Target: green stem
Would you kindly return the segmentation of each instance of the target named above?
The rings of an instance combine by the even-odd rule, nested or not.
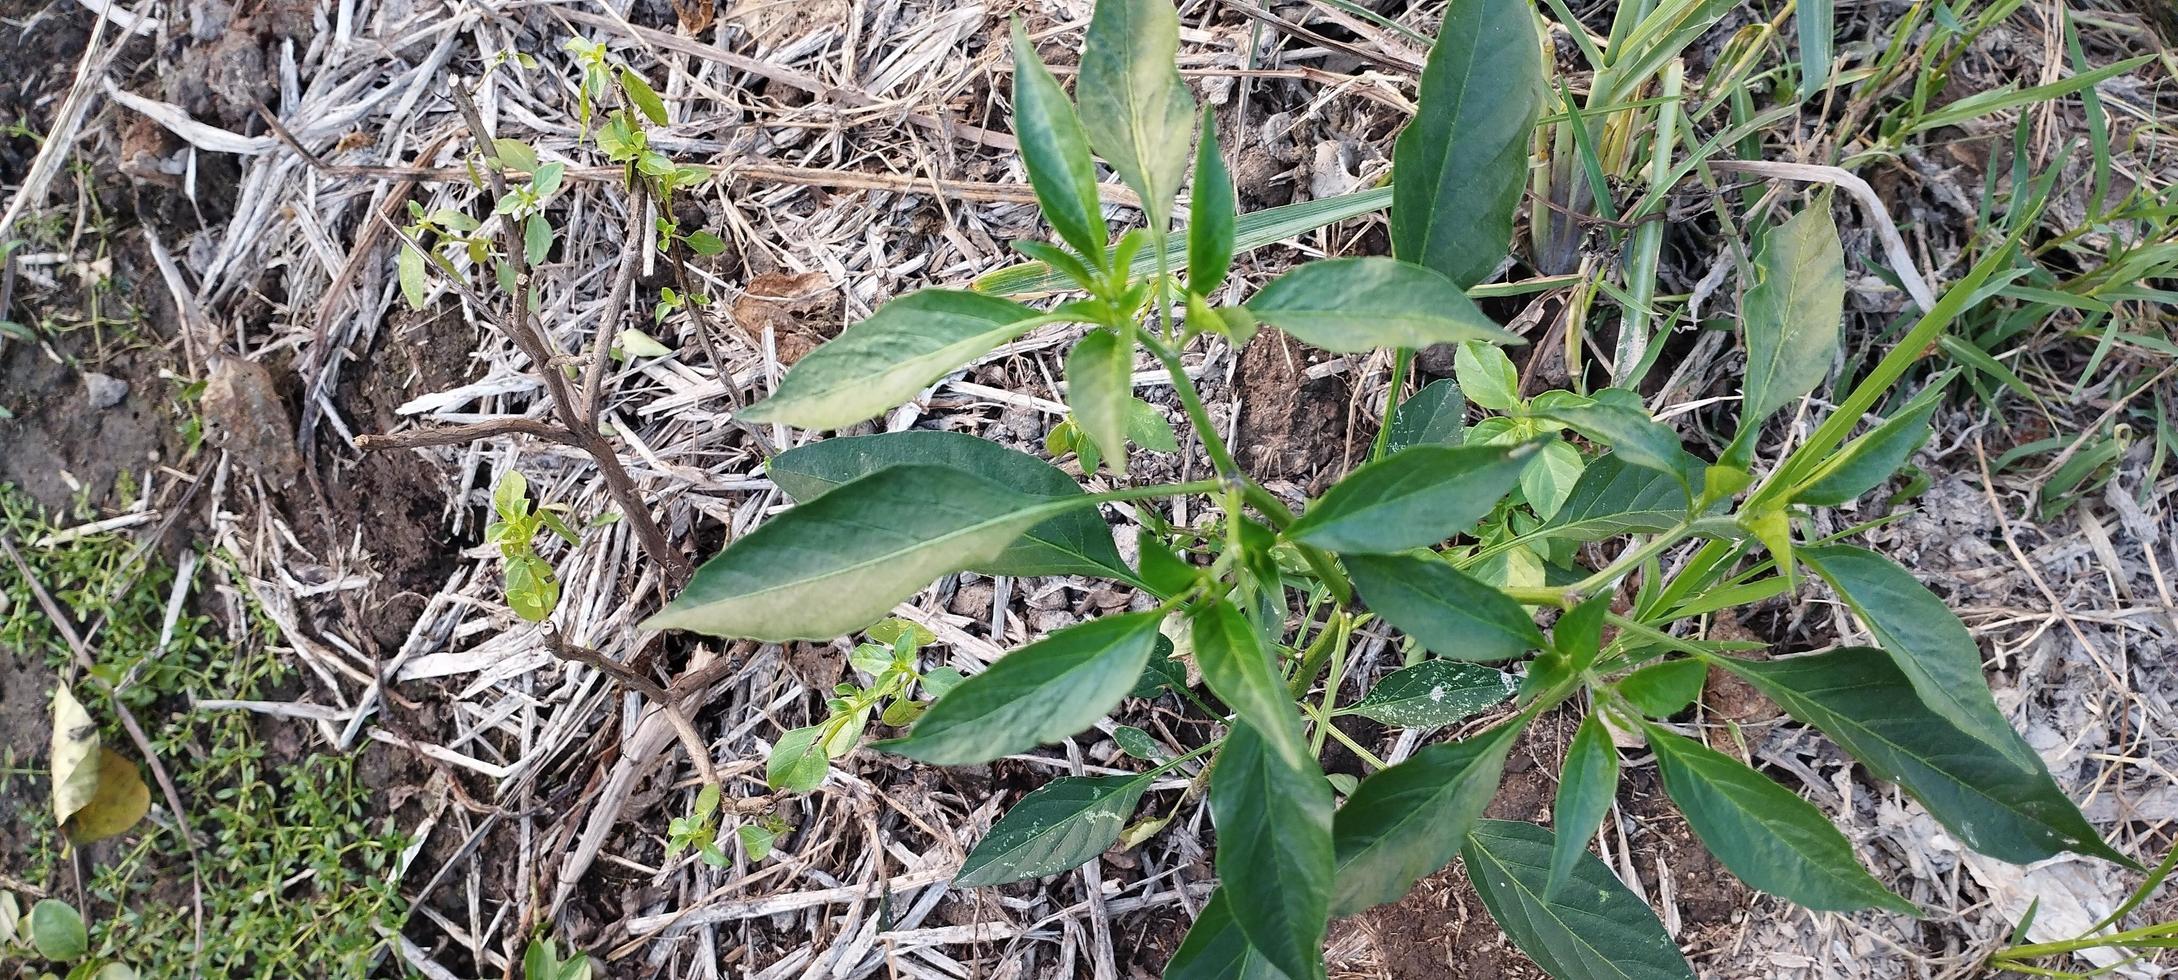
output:
[[[1356,742],[1315,709],[1304,704],[1304,709],[1317,721],[1319,733],[1327,734],[1338,741],[1373,769],[1378,770],[1389,768],[1389,764],[1369,750]]]
[[[1386,454],[1390,435],[1400,402],[1400,395],[1411,366],[1414,351],[1406,346],[1396,349],[1391,379],[1387,390],[1381,423],[1372,445],[1370,456],[1371,460],[1380,459]]]
[[[1184,370],[1184,366],[1176,352],[1158,339],[1145,332],[1137,339],[1155,356],[1168,372],[1172,384],[1192,425],[1196,429],[1215,468],[1220,475],[1235,480],[1246,480],[1244,475],[1218,433],[1195,386]]]
[[[1087,495],[1089,500],[1100,503],[1129,501],[1142,499],[1217,492],[1225,483],[1216,479],[1206,479],[1176,484],[1163,484],[1150,486],[1123,488]]]

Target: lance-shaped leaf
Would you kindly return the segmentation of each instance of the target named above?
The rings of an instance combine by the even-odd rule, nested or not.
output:
[[[1147,612],[1103,617],[1066,628],[999,658],[990,668],[959,683],[929,708],[906,738],[879,743],[887,751],[942,765],[979,764],[1076,734],[1102,718],[1131,692],[1158,641],[1160,613]]]
[[[1631,465],[1615,452],[1590,460],[1561,506],[1541,530],[1550,537],[1579,541],[1592,541],[1630,533],[1657,533],[1671,530],[1690,517],[1684,482],[1666,473]],[[1688,453],[1681,456],[1682,475],[1690,463],[1694,474],[1699,474],[1702,465]]]
[[[1205,110],[1190,198],[1187,232],[1187,287],[1196,294],[1206,296],[1225,280],[1234,253],[1237,230],[1237,203],[1236,194],[1217,139],[1214,114]]]
[[[773,518],[700,567],[682,594],[641,625],[648,629],[683,629],[712,635],[773,641],[830,639],[865,627],[942,575],[991,562],[1027,530],[1071,509],[1093,506],[1093,498],[1037,497],[952,468],[898,465],[850,482]]]
[[[1818,911],[1847,911],[1875,906],[1906,915],[1918,915],[1916,908],[1886,888],[1863,868],[1844,837],[1817,808],[1774,781],[1724,754],[1650,724],[1643,731],[1655,755],[1668,793],[1698,837],[1727,869],[1751,887]]]
[[[952,883],[961,887],[994,885],[1051,875],[1079,867],[1113,846],[1153,777],[1146,775],[1132,776],[1060,777],[1022,798],[991,829],[964,862]]]
[[[1792,494],[1793,501],[1820,506],[1833,506],[1858,498],[1887,479],[1934,433],[1930,420],[1941,399],[1945,384],[1932,383],[1893,417],[1837,450],[1837,462],[1826,467],[1810,484]]]
[[[1548,418],[1571,427],[1590,439],[1611,446],[1624,462],[1679,479],[1686,478],[1682,463],[1687,454],[1672,429],[1652,419],[1640,406],[1636,395],[1628,405],[1625,400],[1588,399],[1575,396],[1569,399],[1535,399],[1530,408],[1532,414]]]
[[[1553,805],[1553,834],[1557,837],[1551,851],[1543,896],[1559,896],[1563,887],[1572,879],[1581,858],[1587,856],[1587,842],[1595,836],[1614,799],[1620,776],[1620,760],[1607,726],[1596,711],[1588,712],[1568,747],[1562,767],[1559,789]]]
[[[1321,948],[1327,925],[1333,873],[1331,788],[1313,763],[1297,769],[1244,720],[1232,727],[1212,772],[1209,803],[1218,838],[1216,866],[1233,919],[1248,942],[1276,968],[1290,976],[1307,976],[1321,969]]]
[[[1513,659],[1528,650],[1546,647],[1546,641],[1528,613],[1517,602],[1433,557],[1350,556],[1344,561],[1358,591],[1372,611],[1440,657],[1458,660],[1487,662]]]
[[[1483,819],[1470,834],[1462,855],[1468,876],[1492,916],[1517,946],[1556,980],[1693,980],[1695,975],[1648,904],[1632,892],[1600,860],[1577,846],[1566,883],[1555,889],[1548,887],[1548,863],[1561,843],[1550,830],[1524,823]]]
[[[1096,178],[1087,135],[1064,91],[1041,61],[1017,16],[1012,23],[1014,128],[1028,176],[1042,210],[1060,236],[1091,261],[1101,261],[1109,237],[1101,215]]]
[[[1263,953],[1250,946],[1232,916],[1227,889],[1221,887],[1211,895],[1163,972],[1164,980],[1293,980],[1270,963]],[[1322,977],[1324,972],[1320,964],[1303,978]]]
[[[1075,479],[1056,467],[1033,456],[965,433],[931,430],[907,431],[825,439],[781,452],[765,463],[766,475],[796,502],[805,504],[836,487],[892,466],[921,464],[948,467],[1035,495],[1064,498],[1083,495]],[[1029,529],[993,561],[967,569],[984,574],[1016,576],[1085,575],[1134,582],[1136,578],[1117,552],[1111,529],[1093,508],[1085,507],[1057,515]]]
[[[1931,710],[1887,653],[1872,648],[1842,648],[1818,654],[1768,661],[1718,660],[1727,669],[1745,679],[1797,719],[1820,730],[1877,777],[1898,784],[1920,801],[1938,821],[1974,850],[2010,863],[2027,864],[2067,851],[2098,856],[2130,866],[2134,862],[2107,846],[2042,764],[2023,772],[2009,759]]]
[[[1343,554],[1391,554],[1432,545],[1472,528],[1515,485],[1529,458],[1543,445],[1541,441],[1515,445],[1419,446],[1359,467],[1336,484],[1287,529],[1287,538]]]
[[[1276,666],[1258,631],[1231,602],[1220,599],[1195,611],[1190,632],[1195,658],[1208,688],[1273,748],[1290,767],[1296,770],[1312,769],[1317,765],[1303,738],[1296,709]]]
[[[1650,717],[1663,718],[1681,711],[1700,697],[1707,675],[1707,666],[1698,659],[1678,659],[1651,664],[1635,671],[1617,683],[1618,692],[1634,707]]]
[[[984,294],[928,288],[897,299],[799,360],[769,397],[737,413],[747,421],[783,423],[809,429],[835,429],[870,419],[909,400],[925,387],[1036,325],[1039,314],[1028,307]]]
[[[1399,405],[1387,436],[1387,453],[1395,453],[1405,449],[1426,445],[1457,446],[1464,440],[1467,402],[1455,381],[1451,379],[1439,379],[1422,388]]]
[[[1753,432],[1774,412],[1812,391],[1829,371],[1838,346],[1845,286],[1842,250],[1825,198],[1768,232],[1756,260],[1757,284],[1746,292],[1742,304],[1742,324],[1748,356],[1738,445],[1751,452]]]
[[[1480,341],[1496,344],[1518,344],[1526,342],[1498,325],[1479,309],[1457,284],[1428,268],[1383,257],[1327,259],[1304,264],[1269,283],[1244,305],[1249,314],[1313,346],[1335,352],[1358,353],[1384,347],[1419,348],[1441,343]]]
[[[1506,757],[1521,725],[1507,725],[1460,742],[1426,746],[1404,762],[1379,771],[1364,779],[1337,813],[1333,831],[1337,868],[1333,912],[1344,915],[1400,898],[1420,879],[1448,865],[1497,791]]]
[[[1448,660],[1426,660],[1385,675],[1351,711],[1390,725],[1409,728],[1437,728],[1457,722],[1505,700],[1513,693],[1513,684],[1504,672]]]
[[[1393,204],[1390,217],[1393,252],[1399,258],[1435,269],[1463,288],[1486,279],[1506,255],[1512,231],[1512,216],[1527,180],[1530,133],[1543,99],[1542,56],[1534,25],[1534,7],[1526,0],[1464,0],[1447,6],[1437,41],[1432,45],[1421,77],[1416,117],[1399,136],[1394,149]]]
[[[1074,421],[1091,440],[1115,473],[1126,474],[1128,430],[1134,403],[1131,380],[1133,347],[1110,330],[1096,330],[1082,337],[1066,360],[1067,403]]]
[[[1894,661],[1929,707],[1967,733],[1993,747],[2025,772],[2041,766],[2039,757],[2021,740],[1997,707],[1986,680],[1978,645],[1951,609],[1900,565],[1874,552],[1848,545],[1799,548],[1800,557],[1837,591]]]
[[[1171,204],[1188,166],[1194,102],[1175,66],[1178,37],[1177,13],[1169,0],[1105,0],[1096,4],[1087,30],[1076,90],[1082,122],[1092,146],[1141,197],[1149,226],[1161,232],[1168,226]]]

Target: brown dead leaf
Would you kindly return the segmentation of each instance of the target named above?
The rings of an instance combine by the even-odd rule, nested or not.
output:
[[[231,356],[216,355],[211,358],[210,371],[201,405],[212,427],[212,435],[220,445],[273,486],[281,490],[292,485],[300,471],[300,460],[294,446],[294,426],[268,372],[260,365]]]
[[[761,347],[766,329],[773,333],[780,363],[790,365],[839,332],[839,294],[828,276],[819,271],[798,274],[770,273],[754,277],[731,305],[732,320],[746,333],[751,343]]]

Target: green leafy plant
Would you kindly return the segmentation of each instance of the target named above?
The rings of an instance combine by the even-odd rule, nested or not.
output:
[[[504,564],[504,579],[509,605],[521,618],[534,622],[546,621],[558,604],[561,588],[552,565],[533,550],[539,530],[549,530],[572,546],[580,544],[580,538],[551,505],[533,508],[526,478],[519,471],[509,470],[495,487],[492,500],[496,519],[485,527],[485,539],[499,547]]]
[[[1074,107],[1017,26],[1013,104],[1030,181],[1059,241],[1016,244],[1076,295],[1046,311],[983,292],[930,288],[897,299],[804,358],[743,419],[823,431],[869,421],[1030,329],[1081,325],[1066,366],[1068,421],[1046,446],[1123,479],[1132,445],[1155,449],[1162,438],[1135,426],[1134,364],[1143,352],[1162,369],[1215,473],[1191,482],[1088,491],[1053,464],[961,434],[913,431],[823,440],[775,455],[771,476],[798,503],[714,556],[648,625],[766,641],[827,640],[864,629],[943,574],[1099,576],[1145,591],[1152,608],[1096,618],[1046,635],[952,685],[914,667],[924,637],[887,623],[852,658],[869,683],[841,686],[823,723],[783,734],[769,763],[774,788],[809,789],[871,723],[907,730],[876,747],[937,765],[977,765],[1081,733],[1133,697],[1175,696],[1225,727],[1221,738],[1169,748],[1131,727],[1114,739],[1151,766],[1140,774],[1060,778],[1022,799],[969,855],[955,883],[988,886],[1057,873],[1158,832],[1173,811],[1128,825],[1157,775],[1187,774],[1207,790],[1221,882],[1166,969],[1166,977],[1321,977],[1327,919],[1390,901],[1458,858],[1506,933],[1555,977],[1692,977],[1652,911],[1587,850],[1619,785],[1618,736],[1643,740],[1693,831],[1726,868],[1755,888],[1816,910],[1916,910],[1868,871],[1824,814],[1765,774],[1674,724],[1719,669],[1744,680],[1914,798],[1969,848],[2020,863],[2069,851],[2132,864],[2104,843],[1995,706],[1972,638],[1943,602],[1889,558],[1810,531],[1810,509],[1856,499],[1884,483],[1925,435],[1927,413],[1948,375],[1865,433],[1854,430],[1981,291],[2006,252],[1996,251],[1956,282],[1788,453],[1757,453],[1765,421],[1816,391],[1838,349],[1845,275],[1826,197],[1766,233],[1740,310],[1748,369],[1738,433],[1718,460],[1696,458],[1632,389],[1526,391],[1505,346],[1520,343],[1467,295],[1503,261],[1544,86],[1531,6],[1519,0],[1453,4],[1422,78],[1418,117],[1399,141],[1390,200],[1394,257],[1332,258],[1295,267],[1236,304],[1221,301],[1245,216],[1238,216],[1213,126],[1194,127],[1193,101],[1173,68],[1177,21],[1168,0],[1101,0],[1087,30]],[[1394,348],[1400,385],[1414,348],[1456,343],[1456,377],[1393,400],[1369,459],[1297,512],[1240,469],[1179,359],[1188,344],[1268,328],[1338,353]],[[1773,661],[1742,656],[1757,644],[1704,639],[1689,620],[1793,591],[1804,567],[1841,597],[1878,643]],[[1509,754],[1531,721],[1558,710],[1583,712],[1548,828],[1482,819]],[[1626,23],[1599,99],[1615,108],[1727,7],[1682,1]],[[1387,762],[1331,722],[1347,714],[1430,731],[1494,709],[1486,731]],[[1384,626],[1403,634],[1407,665],[1371,685],[1348,671],[1354,637]],[[1112,238],[1099,211],[1094,153],[1140,196],[1147,225]],[[1099,507],[1124,501],[1138,522],[1138,562],[1122,562]],[[1333,739],[1363,760],[1364,779],[1327,777],[1318,759]],[[1215,515],[1194,527],[1173,527],[1158,502],[1205,497]],[[1170,243],[1169,214],[1193,160],[1184,248]],[[1595,132],[1571,127],[1554,167]],[[1623,542],[1598,568],[1580,557]],[[935,702],[904,701],[914,679]]]
[[[522,961],[522,980],[585,980],[604,975],[604,970],[592,956],[578,951],[571,951],[567,959],[561,959],[555,942],[548,936],[537,936],[526,947]]]

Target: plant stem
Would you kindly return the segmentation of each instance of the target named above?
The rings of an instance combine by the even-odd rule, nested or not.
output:
[[[1176,484],[1165,484],[1117,489],[1088,495],[1089,499],[1102,503],[1216,492],[1226,485],[1223,480],[1216,479],[1205,479]]]
[[[1245,476],[1218,433],[1192,380],[1185,375],[1184,366],[1176,352],[1149,332],[1144,332],[1137,338],[1167,370],[1172,384],[1192,425],[1196,429],[1217,472],[1228,479],[1245,481]]]
[[[1380,427],[1373,441],[1370,456],[1371,460],[1380,459],[1386,454],[1390,435],[1400,402],[1400,395],[1409,372],[1413,356],[1413,348],[1401,347],[1396,349],[1393,369],[1386,395]]]

